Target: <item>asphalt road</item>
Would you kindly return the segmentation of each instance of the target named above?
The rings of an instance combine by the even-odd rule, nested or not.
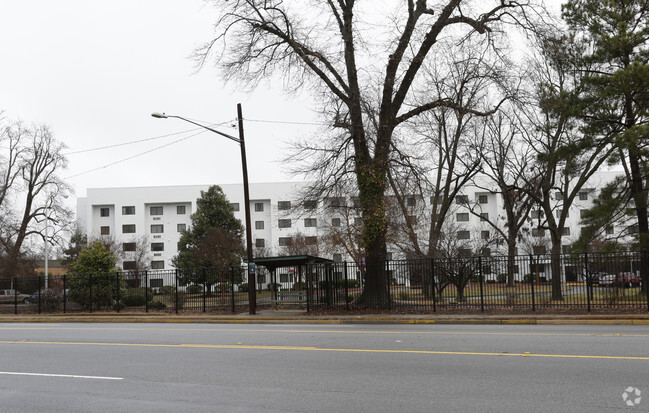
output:
[[[101,412],[339,412],[444,412],[564,412],[649,411],[649,327],[639,326],[338,325],[120,324],[0,324],[0,411]],[[625,399],[637,405],[627,407],[623,395],[628,387],[640,390],[639,400],[634,389]]]

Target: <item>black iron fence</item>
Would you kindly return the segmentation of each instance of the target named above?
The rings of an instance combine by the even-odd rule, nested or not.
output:
[[[204,269],[196,271],[169,270],[163,271],[116,272],[97,274],[71,274],[56,276],[21,277],[0,280],[0,313],[59,313],[111,311],[148,312],[157,311],[177,313],[181,311],[208,312],[237,312],[241,307],[248,308],[248,299],[245,287],[241,282],[245,271],[240,268],[233,268],[227,271],[219,271],[212,269]]]
[[[649,300],[646,293],[649,257],[647,252],[481,257],[392,261],[383,262],[377,274],[368,274],[364,264],[345,262],[278,268],[271,272],[258,266],[256,285],[248,286],[244,268],[233,268],[227,271],[208,269],[193,271],[173,270],[54,276],[24,277],[0,280],[0,312],[15,313],[124,311],[201,312],[236,312],[248,308],[248,287],[257,289],[257,305],[300,306],[309,311],[316,309],[350,309],[367,306],[428,312],[461,310],[516,309],[525,311],[549,308],[560,309],[626,309],[649,310]],[[372,290],[367,281],[371,277],[382,277],[381,288]]]
[[[590,311],[594,309],[628,309],[649,310],[649,301],[645,291],[649,254],[644,252],[605,254],[576,254],[499,257],[460,257],[445,259],[387,261],[382,265],[385,290],[373,291],[372,306],[394,309],[417,309],[434,312],[438,310],[471,309],[478,312],[488,309],[516,309],[533,311],[546,308],[565,309],[575,308]],[[273,285],[280,291],[285,290],[301,290],[307,292],[302,304],[308,310],[320,308],[351,308],[368,305],[368,299],[362,295],[368,292],[366,269],[363,264],[342,262],[308,266],[300,272],[291,267],[277,269],[271,276]]]

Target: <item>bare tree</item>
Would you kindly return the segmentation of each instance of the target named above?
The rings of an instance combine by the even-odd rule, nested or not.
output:
[[[55,140],[49,128],[45,126],[33,126],[27,129],[20,122],[5,126],[0,137],[2,143],[9,146],[0,169],[2,180],[0,194],[0,245],[5,263],[2,272],[2,278],[9,278],[17,275],[20,260],[26,256],[25,246],[27,241],[35,237],[50,244],[60,244],[61,228],[70,221],[71,211],[63,205],[62,201],[71,191],[70,187],[58,177],[58,173],[66,167],[67,161],[61,151],[66,147]],[[45,227],[50,227],[46,237]]]
[[[278,70],[284,74],[288,88],[296,91],[309,87],[322,97],[323,107],[331,113],[330,125],[341,130],[342,143],[326,149],[331,157],[344,156],[341,160],[329,163],[348,172],[353,171],[358,190],[363,222],[363,242],[366,253],[368,275],[360,302],[370,305],[384,305],[388,303],[387,280],[383,262],[385,258],[387,228],[384,198],[394,134],[399,126],[435,108],[448,107],[471,112],[473,109],[457,108],[455,103],[442,96],[431,95],[423,102],[416,100],[414,91],[428,87],[421,75],[421,68],[432,63],[432,53],[443,36],[457,36],[458,41],[476,36],[493,34],[501,22],[527,23],[528,3],[497,1],[443,0],[431,6],[424,0],[402,2],[386,18],[391,31],[376,31],[387,26],[371,19],[387,14],[385,10],[376,10],[375,3],[359,3],[355,1],[312,1],[306,8],[303,1],[213,0],[220,14],[216,24],[217,36],[197,52],[201,64],[213,54],[229,79],[239,79],[252,87]]]

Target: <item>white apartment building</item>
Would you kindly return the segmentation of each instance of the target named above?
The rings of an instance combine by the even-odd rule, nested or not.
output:
[[[176,255],[181,231],[191,225],[190,215],[196,210],[196,201],[200,196],[200,192],[209,189],[207,185],[127,188],[95,188],[87,190],[87,196],[77,200],[77,217],[85,226],[89,239],[110,236],[127,251],[132,250],[136,241],[145,238],[150,244],[150,269],[172,269],[171,259]],[[295,208],[299,192],[307,183],[284,182],[280,183],[250,183],[250,203],[253,244],[254,248],[265,248],[269,254],[276,255],[293,235],[300,233],[308,239],[316,241],[333,227],[339,226],[346,221],[326,207],[332,201],[353,204],[355,200],[333,199],[304,201],[308,206],[296,212]],[[498,193],[468,185],[462,192],[463,199],[458,199],[446,220],[456,228],[456,237],[464,239],[489,239],[494,231],[482,218],[488,218],[504,226],[505,222],[497,217],[503,217],[502,199]],[[581,211],[590,208],[599,188],[619,174],[615,172],[602,172],[595,175],[581,191],[571,207],[564,235],[566,245],[570,244],[579,237]],[[241,184],[220,185],[234,208],[236,217],[245,224],[243,189]],[[412,208],[413,216],[422,227],[422,235],[426,232],[425,219],[430,202],[420,196],[407,198],[408,207]],[[539,210],[532,210],[528,232],[535,244],[541,245],[542,234],[534,233]],[[388,259],[404,258],[396,244],[388,247]],[[351,259],[341,250],[323,257],[338,261]],[[466,205],[466,200],[480,207],[480,216],[470,214]],[[118,265],[127,271],[132,264],[124,258]],[[557,199],[557,214],[561,206],[561,199]],[[610,228],[612,236],[617,229]]]

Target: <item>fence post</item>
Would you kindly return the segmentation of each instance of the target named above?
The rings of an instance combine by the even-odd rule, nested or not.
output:
[[[530,276],[531,288],[532,307],[532,311],[535,311],[535,301],[534,286],[534,282],[535,278],[533,272],[532,274],[533,269],[532,268],[534,264],[533,263],[533,258],[532,254],[529,255],[530,263],[530,272],[531,278]]]
[[[149,282],[148,281],[148,270],[144,270],[145,282],[145,313],[148,313],[149,306],[148,305],[149,300],[148,295]]]
[[[207,283],[206,276],[207,278],[206,270],[205,266],[202,270],[203,275],[202,279],[203,277],[203,311],[205,314],[206,310],[206,287]]]
[[[430,261],[431,269],[430,274],[431,272],[432,299],[433,297],[433,311],[436,312],[436,296],[435,275],[435,259],[431,257]],[[426,288],[423,283],[423,279],[422,281],[422,291],[424,287],[425,288]]]
[[[67,308],[67,274],[63,274],[63,312],[65,315]]]
[[[648,251],[644,249],[641,253],[641,278],[643,286],[647,300],[647,309],[649,312],[649,268]]]
[[[93,302],[92,297],[92,273],[90,273],[89,276],[88,280],[89,282],[89,301],[90,313],[92,313]]]
[[[388,309],[392,309],[391,302],[392,304],[391,293],[391,279],[390,274],[388,269],[389,265],[389,261],[387,259],[384,263],[384,269],[386,276],[387,283]]]
[[[116,276],[115,280],[116,286],[116,305],[117,311],[119,314],[120,310],[120,292],[121,288],[120,283],[119,277],[120,279],[120,274],[119,272],[115,272]]]
[[[349,298],[348,300],[349,295],[348,278],[348,274],[346,262],[344,262],[344,268],[343,268],[345,287],[345,297],[346,309],[349,310]]]
[[[179,300],[178,289],[178,269],[175,269],[175,313],[178,314],[179,307],[178,298]]]
[[[42,294],[41,288],[42,282],[42,277],[44,276],[39,276],[38,279],[38,314],[41,314],[42,308],[41,304]]]
[[[310,302],[311,298],[310,289],[310,281],[309,276],[310,274],[308,270],[308,264],[306,268],[307,270],[305,275],[304,273],[304,277],[306,286],[306,305],[307,313],[311,312],[310,311]],[[275,271],[273,271],[274,275]]]
[[[18,281],[17,277],[14,277],[14,284],[13,282],[14,288],[14,314],[17,315],[17,309],[18,311],[17,304],[17,297]]]
[[[592,288],[593,281],[591,275],[589,274],[588,263],[588,253],[584,251],[584,264],[585,274],[587,298],[587,312],[591,313],[591,296],[593,293]]]
[[[236,313],[235,304],[234,284],[234,267],[230,267],[230,283],[231,297],[231,301],[232,313]]]
[[[478,273],[479,277],[480,295],[481,303],[481,312],[484,312],[484,293],[483,282],[482,261],[482,256],[478,256],[479,271]]]

